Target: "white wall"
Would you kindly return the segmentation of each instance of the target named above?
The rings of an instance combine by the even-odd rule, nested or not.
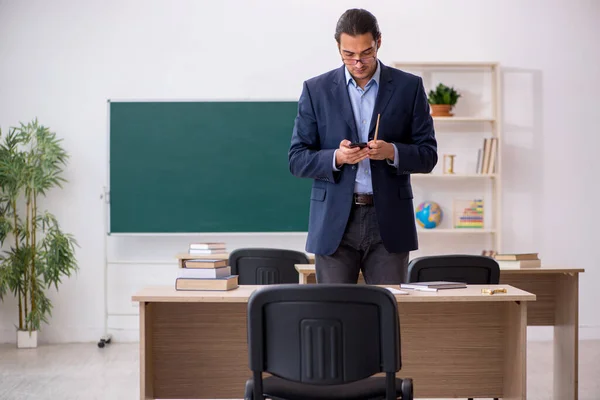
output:
[[[596,283],[600,281],[600,271],[595,250],[598,244],[598,166],[596,159],[600,132],[595,122],[599,82],[600,51],[595,40],[600,36],[600,3],[589,1],[390,1],[386,2],[329,0],[195,1],[114,0],[110,1],[32,1],[0,0],[0,126],[6,131],[9,126],[37,117],[61,136],[72,156],[67,175],[69,183],[63,191],[52,193],[44,203],[81,244],[77,254],[81,269],[77,277],[65,281],[58,293],[53,293],[54,311],[50,326],[43,326],[40,341],[97,341],[104,329],[104,226],[103,205],[100,196],[107,181],[107,126],[106,101],[110,98],[199,98],[297,99],[303,80],[340,65],[332,34],[338,17],[346,8],[366,6],[378,17],[383,34],[382,61],[499,61],[505,68],[505,158],[504,235],[505,251],[538,250],[546,263],[586,268],[580,284],[582,336],[600,337],[600,315],[594,307],[600,300]],[[154,283],[172,284],[174,265],[138,264],[113,264],[109,271],[109,308],[113,313],[135,314],[129,297],[137,288]],[[191,238],[126,238],[110,239],[110,260],[170,260]],[[249,245],[275,245],[303,250],[304,235],[259,236],[223,236],[230,248]],[[0,305],[0,341],[14,341],[15,301],[9,300]],[[136,339],[136,316],[115,316],[109,322],[116,340]]]

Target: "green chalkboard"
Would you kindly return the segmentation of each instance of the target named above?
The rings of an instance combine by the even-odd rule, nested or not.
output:
[[[110,233],[186,233],[211,232],[307,232],[310,180],[293,177],[288,169],[288,152],[298,102],[236,101],[196,102],[186,101],[150,102],[110,101],[109,106],[110,144],[109,149],[110,173]]]

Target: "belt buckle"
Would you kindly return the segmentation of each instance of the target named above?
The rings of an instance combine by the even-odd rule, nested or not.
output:
[[[364,206],[368,204],[364,202],[359,202],[358,199],[359,196],[355,194],[353,197],[354,199],[354,204],[357,205]]]

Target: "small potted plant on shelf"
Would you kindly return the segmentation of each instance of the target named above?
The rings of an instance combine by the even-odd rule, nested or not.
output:
[[[452,109],[461,96],[453,87],[449,87],[441,83],[439,83],[435,90],[430,90],[428,97],[428,101],[431,106],[432,111],[431,116],[444,116],[449,117],[453,116]]]
[[[21,123],[19,127],[11,128],[0,144],[0,243],[3,248],[0,258],[0,300],[8,293],[12,293],[18,300],[17,348],[37,347],[37,333],[42,322],[48,323],[48,318],[51,314],[52,304],[46,293],[53,285],[57,290],[63,276],[70,276],[78,269],[74,249],[77,244],[73,236],[62,231],[55,216],[48,212],[40,210],[38,198],[46,195],[50,189],[60,186],[66,180],[61,177],[68,156],[54,132],[34,121],[25,125]]]

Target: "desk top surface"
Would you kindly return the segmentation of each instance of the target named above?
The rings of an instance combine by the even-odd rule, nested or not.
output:
[[[554,266],[543,266],[538,268],[501,268],[500,271],[501,274],[546,274],[569,273],[583,273],[585,269],[579,268],[573,268]],[[307,274],[314,273],[315,269],[315,264],[297,264],[295,265],[297,272]]]
[[[536,295],[508,285],[471,285],[464,289],[448,289],[435,292],[429,292],[406,290],[409,294],[394,294],[399,303],[408,302],[486,302],[509,301],[536,301]],[[263,286],[257,285],[240,285],[237,289],[226,291],[178,291],[172,286],[162,286],[145,288],[132,295],[132,301],[143,302],[211,302],[224,303],[228,302],[239,303],[246,303],[253,291]],[[507,289],[507,293],[503,293],[491,295],[480,293],[484,288],[488,289],[503,288]],[[397,290],[399,285],[388,285]]]

